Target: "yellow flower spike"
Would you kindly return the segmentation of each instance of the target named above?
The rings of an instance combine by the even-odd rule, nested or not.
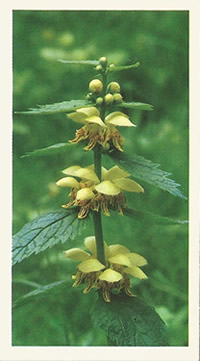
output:
[[[103,178],[105,180],[111,180],[111,181],[116,178],[121,178],[130,176],[130,174],[122,169],[116,165],[117,166],[114,166],[108,170],[104,173]]]
[[[94,187],[96,191],[97,191],[103,194],[108,195],[115,196],[113,195],[118,195],[121,191],[119,187],[111,182],[112,181],[106,180],[105,180]]]
[[[113,270],[109,268],[109,269],[106,270],[102,272],[100,276],[99,275],[99,280],[104,281],[111,283],[120,281],[123,277],[120,273]]]
[[[81,261],[81,262],[86,260],[90,258],[90,254],[83,250],[79,248],[74,248],[70,249],[64,252],[67,257],[68,258],[69,258],[75,261]]]
[[[123,271],[124,273],[132,275],[134,277],[141,279],[145,279],[149,278],[147,276],[139,267],[135,266],[130,266],[132,267],[125,268]]]
[[[143,266],[147,264],[147,260],[143,257],[140,255],[136,253],[132,253],[132,252],[128,254],[128,257],[131,262],[132,265],[137,266]]]
[[[114,184],[122,190],[124,190],[130,192],[138,192],[136,193],[144,192],[144,189],[137,183],[133,180],[125,178],[118,178],[113,180]]]
[[[109,257],[109,262],[113,264],[125,266],[131,267],[132,265],[131,261],[130,260],[127,256],[127,254],[116,254],[115,256],[111,257]]]
[[[115,245],[111,245],[108,247],[109,253],[109,257],[113,257],[118,254],[120,253],[121,254],[125,254],[130,252],[128,248],[119,244],[113,244]]]
[[[82,188],[84,189],[80,189],[77,193],[76,198],[77,201],[82,201],[86,200],[85,201],[93,199],[95,196],[91,189],[89,188]]]
[[[105,122],[107,125],[112,124],[110,125],[121,126],[126,126],[128,127],[132,126],[136,126],[135,124],[130,121],[127,115],[121,112],[116,112],[118,111],[111,113],[105,118]]]
[[[106,267],[96,259],[89,259],[85,261],[78,265],[79,272],[80,271],[84,273],[97,272],[102,270]]]
[[[67,174],[65,175],[76,176],[76,171],[80,169],[81,167],[77,165],[76,165],[69,167],[63,170],[62,173]]]
[[[79,183],[75,178],[71,177],[65,177],[63,178],[62,178],[56,182],[56,185],[60,187],[69,187],[79,189],[80,187]]]

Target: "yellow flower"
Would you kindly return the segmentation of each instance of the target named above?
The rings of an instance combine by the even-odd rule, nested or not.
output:
[[[79,142],[83,140],[89,140],[89,141],[88,145],[83,149],[87,150],[91,150],[95,147],[97,143],[102,144],[104,140],[104,132],[105,124],[101,119],[99,115],[99,111],[94,107],[90,107],[86,108],[81,108],[74,112],[67,115],[69,118],[79,123],[85,124],[84,125],[84,126],[76,131],[76,136],[71,142],[71,143],[75,143]]]
[[[130,284],[129,275],[141,279],[146,279],[147,277],[145,273],[139,268],[147,264],[146,259],[139,254],[130,252],[129,249],[119,244],[108,246],[104,241],[105,257],[105,265],[98,261],[97,256],[96,243],[95,236],[85,238],[84,243],[89,252],[83,250],[79,248],[73,248],[65,251],[65,255],[69,258],[75,261],[81,262],[77,267],[78,269],[77,274],[71,277],[75,280],[73,287],[75,287],[85,282],[86,284],[83,292],[88,293],[93,288],[102,289],[104,300],[109,303],[111,299],[111,291],[116,288],[120,291],[125,291],[129,296],[133,296],[129,288]]]
[[[116,127],[121,126],[119,127],[124,127],[137,126],[131,122],[126,114],[116,111],[117,112],[110,113],[105,119],[105,125],[106,123],[107,127],[105,130],[105,136],[104,147],[107,143],[114,146],[114,148],[118,149],[119,151],[123,151],[122,147],[124,143],[124,139],[120,134],[120,133]]]
[[[84,149],[88,150],[92,150],[97,144],[101,144],[105,149],[109,148],[110,146],[116,148],[121,151],[123,151],[122,148],[124,141],[116,127],[120,126],[125,127],[135,126],[129,119],[127,115],[121,112],[113,112],[106,116],[104,123],[100,117],[100,114],[97,108],[93,107],[89,107],[85,108],[81,108],[72,113],[68,114],[68,117],[76,122],[84,124],[84,126],[76,131],[76,137],[70,143],[75,143],[79,142],[83,140],[89,140],[88,145]]]
[[[62,178],[55,183],[61,187],[67,187],[72,188],[70,194],[70,202],[62,206],[66,208],[73,205],[81,207],[78,216],[81,219],[86,217],[89,213],[90,209],[94,211],[102,210],[105,215],[110,216],[109,209],[116,209],[121,214],[123,214],[122,206],[125,206],[126,200],[123,191],[134,192],[144,192],[143,188],[137,183],[135,181],[128,178],[130,174],[117,166],[115,166],[108,170],[102,166],[102,182],[100,182],[94,171],[94,166],[92,165],[85,168],[78,166],[74,166],[67,168],[62,172],[69,176]],[[75,177],[80,178],[79,182]]]

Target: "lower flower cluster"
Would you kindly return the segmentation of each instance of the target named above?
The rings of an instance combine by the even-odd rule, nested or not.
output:
[[[95,237],[92,236],[85,238],[84,243],[89,252],[86,251],[79,248],[73,248],[65,251],[65,255],[69,258],[75,261],[81,262],[77,267],[77,273],[71,277],[75,280],[73,287],[76,287],[84,283],[85,287],[83,293],[87,293],[93,288],[102,290],[104,300],[107,302],[111,302],[111,295],[113,290],[123,292],[130,296],[135,296],[130,290],[130,276],[141,279],[146,279],[147,277],[145,273],[139,268],[147,264],[146,259],[139,254],[130,252],[128,248],[119,244],[116,244],[108,246],[106,242],[104,242],[105,258],[105,265],[100,262],[97,258],[96,242]]]
[[[143,188],[137,183],[135,181],[128,178],[129,174],[117,166],[115,166],[108,170],[102,166],[102,181],[99,180],[95,173],[93,165],[85,168],[75,165],[64,170],[62,172],[68,176],[58,180],[56,184],[61,187],[67,187],[71,188],[70,197],[70,202],[69,202],[61,207],[67,208],[71,206],[76,206],[80,207],[78,218],[82,219],[86,217],[90,210],[95,211],[101,210],[105,215],[109,216],[110,214],[109,209],[115,209],[121,214],[123,214],[123,208],[126,204],[126,200],[123,191],[134,192],[144,192]]]

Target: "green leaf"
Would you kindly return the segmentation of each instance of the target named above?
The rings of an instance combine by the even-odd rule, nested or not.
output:
[[[142,211],[134,209],[127,208],[123,208],[123,214],[138,221],[149,222],[156,224],[163,225],[181,225],[188,224],[188,221],[186,220],[179,220],[173,219],[166,217],[154,214],[150,212]]]
[[[153,105],[148,104],[139,102],[123,102],[119,104],[119,106],[125,108],[130,109],[143,110],[152,111],[153,109]]]
[[[37,297],[37,299],[39,298],[47,296],[51,293],[51,294],[61,290],[69,284],[69,280],[61,280],[63,281],[54,282],[54,283],[39,287],[32,291],[20,297],[14,302],[13,303],[13,309],[15,309],[21,307],[30,302],[34,302]]]
[[[91,104],[90,102],[89,104],[87,100],[73,100],[69,101],[65,101],[58,103],[43,105],[38,105],[38,108],[31,108],[27,111],[17,111],[14,113],[19,114],[31,114],[35,115],[37,114],[41,115],[46,114],[51,114],[72,112],[79,108],[91,106]]]
[[[138,62],[137,62],[134,64],[123,66],[114,66],[110,68],[109,69],[110,72],[125,70],[129,70],[130,69],[139,67],[140,63]]]
[[[111,302],[107,303],[101,298],[97,301],[92,310],[92,317],[95,327],[101,327],[106,333],[108,338],[117,346],[168,346],[168,338],[165,324],[153,308],[146,304],[140,299],[136,297],[131,297],[113,294]]]
[[[95,60],[78,61],[74,60],[66,60],[58,59],[59,62],[67,64],[83,65],[88,65],[97,66],[99,63],[99,61]]]
[[[50,155],[59,154],[63,152],[71,150],[70,149],[70,147],[74,146],[74,144],[64,143],[57,143],[59,144],[54,144],[45,148],[39,149],[37,149],[31,152],[26,153],[25,155],[21,156],[21,158],[39,156],[46,156]]]
[[[63,243],[69,239],[73,240],[79,233],[87,221],[87,219],[79,220],[77,217],[77,209],[73,209],[69,210],[63,210],[51,212],[44,215],[38,217],[34,220],[26,224],[13,238],[13,265],[20,262],[24,259],[30,256],[35,253],[36,254],[48,248],[53,246],[61,241]]]
[[[156,164],[149,160],[147,160],[140,156],[135,155],[131,156],[128,156],[121,152],[115,150],[108,153],[110,157],[114,162],[127,171],[135,178],[142,180],[172,194],[172,195],[177,196],[184,199],[187,199],[181,192],[178,188],[180,185],[173,180],[169,179],[168,176],[172,174],[157,168],[161,165]]]

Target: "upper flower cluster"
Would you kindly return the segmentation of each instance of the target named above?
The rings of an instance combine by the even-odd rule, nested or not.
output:
[[[108,246],[106,242],[104,242],[105,256],[105,265],[100,262],[97,257],[96,241],[94,236],[85,238],[84,243],[89,252],[86,251],[79,248],[74,248],[70,249],[65,252],[66,256],[71,259],[82,263],[77,266],[78,269],[77,274],[71,277],[75,280],[73,286],[75,287],[83,283],[86,283],[83,293],[88,293],[93,288],[102,289],[104,299],[107,303],[111,301],[111,291],[114,290],[124,291],[128,296],[133,296],[129,288],[130,284],[130,276],[141,279],[146,279],[147,277],[145,273],[139,268],[147,264],[146,259],[139,254],[130,252],[128,248],[119,244],[116,244]]]
[[[123,215],[122,206],[125,206],[125,199],[123,191],[134,192],[144,192],[143,188],[137,183],[135,181],[128,178],[130,174],[117,166],[115,166],[108,170],[102,166],[102,181],[99,180],[94,170],[94,165],[84,168],[76,165],[65,169],[62,172],[68,176],[58,180],[56,184],[61,187],[67,187],[71,188],[70,197],[70,202],[62,207],[67,208],[72,205],[81,207],[78,216],[80,218],[84,218],[87,216],[90,209],[94,211],[102,210],[105,215],[109,215],[109,209],[111,208],[115,209]]]
[[[123,152],[122,148],[124,141],[117,128],[118,127],[129,127],[136,126],[129,119],[127,115],[121,112],[117,111],[111,113],[105,117],[105,122],[100,118],[100,114],[99,110],[95,107],[87,107],[85,108],[80,108],[75,112],[68,114],[69,118],[76,122],[84,124],[84,126],[76,131],[76,137],[70,142],[75,143],[85,140],[89,140],[88,145],[83,149],[89,150],[93,149],[97,144],[101,144],[103,148],[108,149],[111,147],[113,147]]]

